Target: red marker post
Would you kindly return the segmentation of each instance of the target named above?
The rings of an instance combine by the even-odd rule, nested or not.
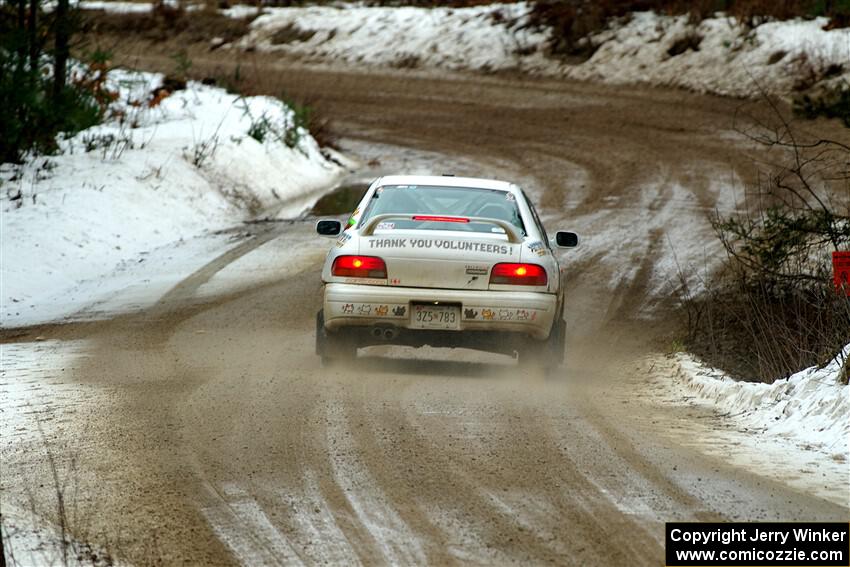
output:
[[[836,251],[832,253],[834,277],[834,284],[837,292],[850,296],[850,251]]]

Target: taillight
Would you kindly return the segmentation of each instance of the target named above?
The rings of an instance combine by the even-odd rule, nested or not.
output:
[[[368,256],[359,256],[343,255],[336,258],[333,263],[332,272],[333,276],[348,277],[356,277],[382,279],[386,279],[387,275],[385,262],[381,258]]]
[[[469,219],[465,217],[444,216],[424,215],[414,215],[411,220],[418,221],[429,221],[433,222],[454,223],[470,223]]]
[[[537,264],[515,263],[499,263],[492,268],[490,278],[490,284],[528,285],[539,286],[547,285],[548,281],[546,272],[544,268]]]

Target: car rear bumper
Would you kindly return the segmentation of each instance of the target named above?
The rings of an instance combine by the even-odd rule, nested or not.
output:
[[[557,298],[554,294],[523,291],[519,292],[502,291],[454,290],[361,285],[353,284],[327,283],[324,289],[324,313],[325,329],[336,330],[348,327],[383,327],[409,330],[430,335],[456,333],[460,331],[495,333],[502,332],[529,336],[541,340],[547,338],[556,315]],[[448,330],[416,330],[410,321],[414,303],[434,303],[457,305],[461,308],[458,329]]]

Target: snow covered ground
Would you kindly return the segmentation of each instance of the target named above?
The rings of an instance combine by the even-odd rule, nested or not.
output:
[[[850,354],[850,343],[840,354],[823,368],[812,367],[770,384],[737,381],[725,376],[721,371],[706,367],[689,354],[679,353],[677,359],[680,370],[676,377],[677,383],[691,394],[696,401],[712,405],[730,416],[742,427],[759,435],[785,438],[799,445],[822,452],[836,460],[850,464],[850,387],[839,382],[839,374],[845,361]]]
[[[581,65],[563,68],[565,75],[574,78],[619,83],[649,83],[655,85],[683,87],[699,92],[745,97],[758,94],[758,84],[769,91],[784,94],[800,89],[806,89],[825,79],[834,82],[850,77],[850,69],[842,68],[850,58],[850,29],[823,30],[828,21],[824,18],[765,23],[753,29],[742,26],[731,18],[719,17],[707,19],[695,25],[688,22],[688,16],[661,16],[648,12],[634,14],[629,22],[617,25],[595,36],[592,41],[600,47],[589,60]]]
[[[670,433],[678,441],[718,457],[725,462],[745,467],[845,506],[850,504],[850,386],[838,382],[842,366],[850,353],[849,343],[836,358],[822,368],[812,367],[770,384],[741,382],[725,376],[721,371],[707,367],[689,354],[680,353],[672,357],[652,357],[649,372],[653,377],[648,394],[662,407],[681,406],[690,411]],[[701,413],[696,418],[690,413],[694,409]]]
[[[310,61],[334,61],[354,65],[485,71],[516,71],[614,83],[641,83],[681,87],[697,91],[736,96],[751,96],[758,93],[756,82],[771,91],[787,93],[798,87],[809,87],[824,79],[834,82],[850,76],[850,70],[842,67],[850,58],[850,29],[823,30],[828,21],[824,18],[766,23],[752,30],[727,17],[709,18],[694,26],[686,16],[663,16],[648,12],[635,13],[628,21],[612,22],[610,28],[590,38],[598,48],[589,60],[575,64],[545,55],[549,32],[528,27],[528,3],[515,3],[462,8],[412,8],[315,6],[267,9],[252,24],[250,33],[234,45],[238,49],[252,48]]]
[[[31,443],[58,452],[54,445],[57,431],[61,431],[73,417],[80,398],[103,403],[110,398],[110,392],[82,384],[69,382],[66,378],[72,367],[84,359],[88,344],[85,340],[73,341],[44,340],[30,343],[0,344],[0,436],[9,447]],[[9,565],[36,567],[74,564],[83,565],[108,565],[103,549],[94,549],[68,533],[64,533],[65,547],[60,527],[45,519],[55,514],[55,501],[51,499],[47,505],[31,494],[29,503],[15,502],[10,496],[9,475],[0,479],[0,508],[6,560]],[[57,472],[60,485],[65,487],[66,499],[74,490],[71,466],[64,457],[57,456]],[[79,537],[85,529],[81,522],[72,528]],[[76,514],[69,511],[67,521],[77,520]]]
[[[521,27],[527,18],[528,8],[526,4],[495,4],[470,8],[457,9],[453,8],[377,7],[356,6],[341,8],[329,6],[310,6],[294,8],[269,8],[251,24],[251,32],[236,44],[237,48],[253,47],[262,51],[275,52],[314,61],[326,60],[371,66],[386,66],[398,68],[433,68],[463,70],[497,70],[515,68],[526,59],[518,54],[543,44],[546,33]]]
[[[255,216],[296,217],[344,172],[344,168],[324,155],[307,131],[294,124],[292,111],[278,100],[266,97],[238,97],[218,88],[193,83],[162,98],[153,94],[162,81],[161,75],[111,71],[108,86],[119,94],[108,121],[61,142],[59,155],[32,159],[22,166],[0,166],[0,250],[2,270],[0,297],[3,328],[65,319],[101,301],[135,280],[141,290],[154,288],[152,279],[165,286],[180,275],[160,269],[174,261],[192,270],[220,252],[226,236],[213,233]]]
[[[757,95],[760,87],[782,95],[819,85],[836,85],[850,78],[850,28],[825,30],[827,19],[768,22],[751,29],[720,13],[699,23],[690,23],[687,15],[669,16],[640,11],[627,18],[611,21],[608,28],[591,36],[588,41],[597,48],[589,60],[578,63],[547,55],[547,43],[552,30],[529,26],[529,3],[519,2],[460,8],[377,7],[358,4],[333,4],[280,8],[264,8],[246,36],[224,48],[259,50],[310,63],[343,63],[350,66],[489,72],[510,71],[619,84],[639,83],[686,88],[698,92],[745,97]],[[80,8],[122,13],[150,11],[151,3],[95,1],[79,1]],[[222,13],[239,18],[258,13],[255,6],[235,5]]]

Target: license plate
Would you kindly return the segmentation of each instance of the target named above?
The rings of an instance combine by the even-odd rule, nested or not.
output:
[[[414,304],[411,313],[411,320],[410,325],[413,328],[426,329],[459,329],[460,319],[460,306],[444,305]]]

